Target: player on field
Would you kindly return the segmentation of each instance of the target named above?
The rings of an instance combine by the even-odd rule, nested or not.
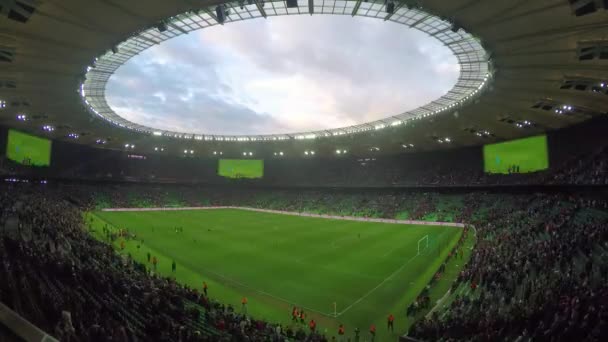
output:
[[[203,291],[205,295],[206,297],[207,295],[208,286],[207,284],[204,280],[203,282]]]
[[[371,342],[374,342],[375,340],[376,332],[376,328],[375,324],[371,324],[370,328]]]
[[[154,270],[156,271],[158,262],[157,258],[154,255],[152,258],[152,262]]]
[[[148,264],[151,260],[151,256],[150,252],[147,252],[147,258]]]
[[[174,260],[172,262],[172,272],[175,273],[176,269],[176,264]]]
[[[247,315],[247,306],[248,302],[247,297],[243,297],[241,301],[242,305],[242,310],[243,314]]]
[[[299,314],[297,307],[294,306],[292,312],[292,321],[297,322],[297,321]]]
[[[389,331],[394,332],[394,318],[393,314],[389,314],[387,321],[388,326],[388,330],[391,330]]]
[[[343,324],[340,324],[338,330],[338,335],[340,336],[340,340],[342,340],[344,336],[345,332],[345,328],[344,328]]]
[[[360,336],[360,330],[357,326],[354,331],[355,335],[354,340],[355,342],[359,342]]]
[[[306,315],[303,309],[301,309],[300,312],[299,319],[300,317],[300,322],[301,324],[305,324],[305,321]]]
[[[314,319],[313,319],[309,322],[309,326],[311,333],[314,333],[316,329],[316,323]]]

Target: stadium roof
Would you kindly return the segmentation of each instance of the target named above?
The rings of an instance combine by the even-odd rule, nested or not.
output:
[[[360,154],[372,151],[392,153],[408,150],[421,150],[480,144],[525,136],[563,127],[606,113],[608,106],[608,12],[591,0],[570,1],[564,0],[530,0],[510,2],[487,0],[457,0],[395,1],[395,13],[389,14],[384,0],[368,1],[298,1],[298,8],[287,8],[284,1],[244,2],[241,10],[239,2],[225,3],[231,14],[226,19],[226,23],[249,18],[312,12],[370,16],[395,21],[426,32],[443,42],[452,49],[459,60],[462,72],[457,85],[444,97],[418,109],[379,121],[335,130],[284,135],[228,137],[197,135],[155,130],[131,123],[116,115],[106,103],[104,95],[105,83],[117,67],[139,52],[172,37],[219,23],[215,10],[218,1],[175,0],[133,0],[126,2],[111,0],[68,0],[57,2],[30,0],[0,1],[0,117],[0,123],[56,138],[108,148],[124,149],[128,145],[136,145],[139,151],[153,153],[156,146],[177,153],[193,149],[200,153],[247,150],[301,152],[307,149],[332,152],[342,148]],[[17,120],[17,115],[26,115],[26,120]]]

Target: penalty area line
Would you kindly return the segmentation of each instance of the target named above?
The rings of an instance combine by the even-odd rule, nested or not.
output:
[[[421,254],[416,254],[415,256],[411,258],[407,261],[401,266],[387,277],[381,282],[365,294],[336,315],[334,317],[338,317],[342,315],[349,310],[354,306],[359,303],[370,295],[400,272],[412,261],[420,255]]]

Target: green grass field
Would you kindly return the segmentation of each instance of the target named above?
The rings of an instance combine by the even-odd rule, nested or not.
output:
[[[333,334],[338,323],[344,323],[349,332],[357,325],[364,333],[372,322],[378,326],[378,341],[390,340],[406,330],[412,320],[404,318],[406,308],[427,284],[462,234],[459,228],[421,225],[403,225],[293,216],[232,209],[212,210],[117,212],[97,212],[86,217],[99,236],[103,224],[127,229],[145,242],[138,248],[138,241],[126,241],[125,253],[129,253],[138,261],[145,262],[148,251],[159,259],[159,273],[172,276],[171,263],[175,259],[177,270],[174,275],[178,281],[200,289],[203,279],[209,284],[209,295],[238,309],[243,295],[249,298],[248,312],[255,317],[288,324],[292,306],[304,307],[309,318],[314,317],[322,328]],[[386,316],[390,313],[395,314],[395,335],[386,331]],[[428,235],[429,245],[418,254],[418,241]],[[175,227],[183,227],[183,232],[176,233]],[[337,316],[333,315],[335,302]]]

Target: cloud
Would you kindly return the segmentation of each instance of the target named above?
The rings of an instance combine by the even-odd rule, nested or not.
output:
[[[417,31],[394,23],[360,17],[318,15],[314,16],[289,16],[250,20],[206,29],[176,38],[154,47],[133,58],[118,70],[108,83],[107,94],[108,102],[118,114],[134,122],[157,128],[196,133],[223,134],[259,134],[282,133],[333,128],[361,123],[398,114],[425,104],[441,96],[455,84],[459,71],[456,58],[439,42]]]

